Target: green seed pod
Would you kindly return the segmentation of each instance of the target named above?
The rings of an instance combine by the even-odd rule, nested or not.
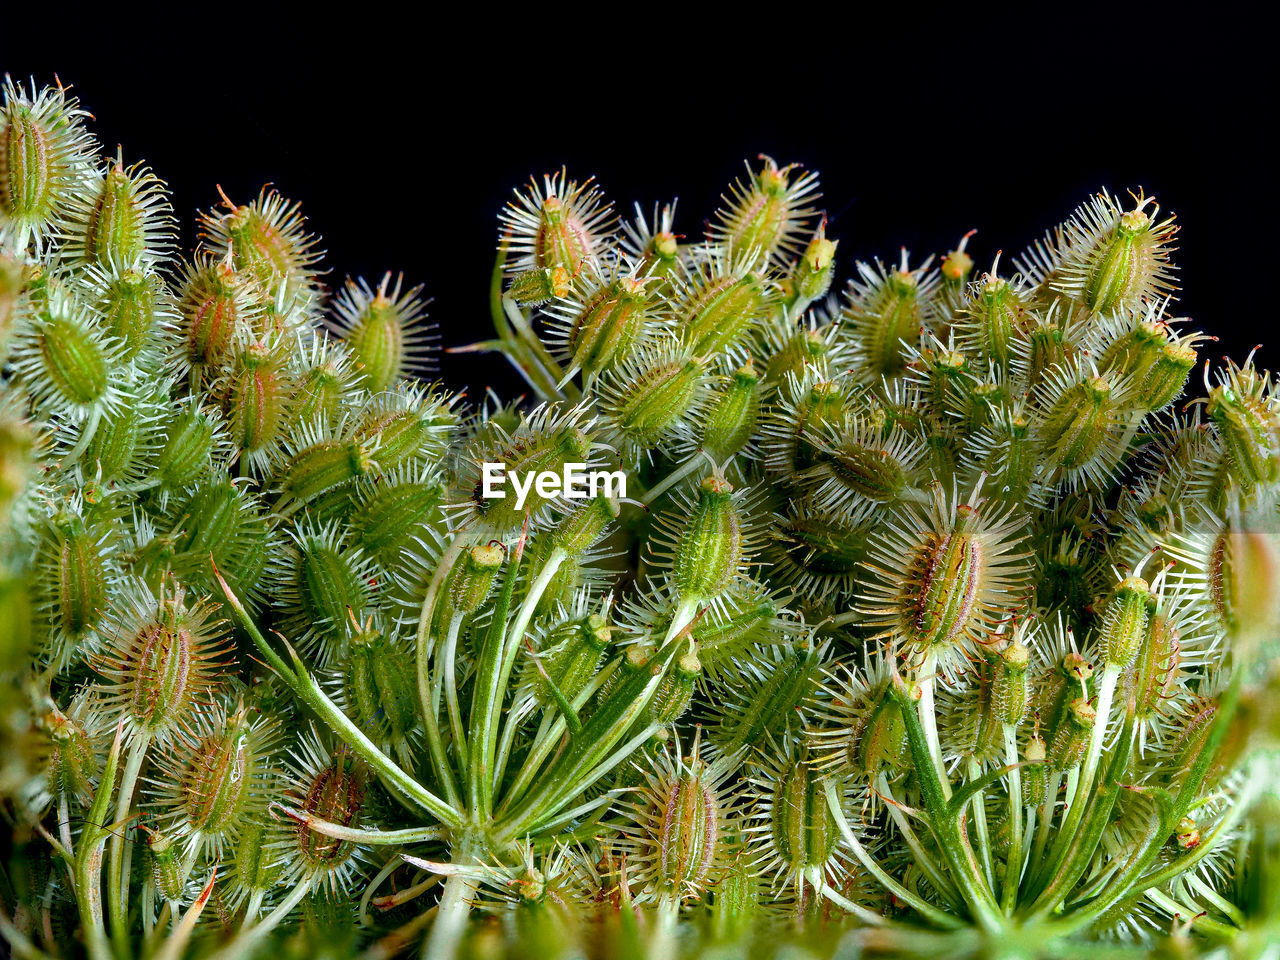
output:
[[[765,277],[750,270],[745,262],[738,264],[716,262],[696,270],[682,289],[674,306],[674,323],[682,341],[696,358],[714,355],[736,344],[765,311],[772,292]]]
[[[1084,376],[1078,380],[1065,373],[1060,388],[1037,426],[1037,438],[1043,449],[1045,458],[1057,476],[1091,478],[1105,476],[1110,467],[1106,461],[1118,420],[1118,412],[1113,382],[1106,376]]]
[[[1007,280],[993,274],[987,274],[964,306],[959,322],[966,348],[973,348],[979,359],[996,365],[996,370],[1009,371],[1017,341],[1028,333],[1027,298]]]
[[[165,439],[155,460],[153,471],[164,487],[172,491],[180,490],[195,482],[211,465],[221,419],[214,411],[202,409],[197,403],[188,403],[178,410],[161,432]]]
[[[750,587],[741,594],[735,591],[723,597],[724,611],[711,611],[691,627],[691,635],[704,666],[709,672],[716,672],[720,666],[731,671],[742,658],[751,655],[757,647],[774,643],[786,635],[784,626],[777,616],[779,612],[778,604],[768,594],[756,593],[757,588]]]
[[[745,448],[755,431],[759,417],[760,405],[759,379],[750,360],[736,371],[723,390],[719,391],[709,405],[701,430],[700,446],[717,462],[724,462]]]
[[[772,853],[792,875],[802,875],[815,868],[823,872],[836,851],[839,834],[835,819],[828,805],[823,784],[823,774],[810,762],[803,759],[781,772],[772,788],[772,802],[769,814],[769,835]]]
[[[701,482],[697,499],[675,547],[672,557],[672,579],[684,599],[713,600],[727,589],[737,575],[744,558],[744,544],[742,518],[733,497],[733,486],[721,477],[709,476]]]
[[[1206,411],[1219,430],[1232,479],[1247,491],[1260,484],[1272,484],[1280,477],[1280,414],[1270,396],[1271,386],[1269,379],[1257,373],[1250,363],[1241,368],[1231,366],[1221,377],[1222,382],[1209,393]]]
[[[1128,577],[1117,586],[1105,607],[1098,640],[1100,657],[1108,667],[1126,668],[1134,661],[1147,634],[1150,613],[1155,607],[1156,599],[1145,580],[1139,577]]]
[[[1097,718],[1094,708],[1081,698],[1077,698],[1071,701],[1066,715],[1055,731],[1052,743],[1048,752],[1047,761],[1054,770],[1061,772],[1075,768],[1082,762],[1086,753]]]
[[[180,282],[177,305],[179,324],[184,346],[184,358],[196,369],[198,384],[203,367],[219,365],[226,357],[238,332],[250,330],[256,317],[262,310],[262,305],[249,280],[236,272],[230,263],[201,259],[188,266]]]
[[[299,205],[264,187],[258,198],[250,205],[235,205],[223,193],[222,198],[228,212],[221,214],[212,211],[200,217],[200,229],[203,245],[215,259],[227,259],[239,273],[251,279],[268,298],[274,300],[282,293],[284,301],[306,303],[314,293],[315,279],[312,269],[321,254],[315,249],[316,238],[306,232],[304,219],[299,210]]]
[[[800,732],[800,706],[816,686],[822,662],[818,652],[808,643],[791,648],[783,647],[776,658],[762,659],[746,683],[740,668],[736,679],[728,672],[733,666],[727,665],[724,692],[719,698],[720,721],[712,728],[711,739],[726,754],[734,754],[745,748],[756,748],[770,742],[782,742]],[[705,662],[705,649],[700,646],[699,651]]]
[[[793,178],[794,164],[780,168],[772,158],[761,154],[762,168],[755,172],[748,163],[746,180],[737,180],[725,198],[726,204],[718,213],[710,231],[713,242],[733,250],[758,251],[765,257],[791,254],[798,245],[815,210],[806,204],[819,198],[817,173],[809,172]]]
[[[764,384],[770,388],[784,385],[791,379],[799,380],[809,366],[825,373],[827,369],[827,361],[831,351],[830,334],[833,327],[828,325],[819,329],[803,326],[791,329],[780,342],[769,344],[761,348],[761,354],[766,357],[764,372]]]
[[[34,238],[38,253],[53,230],[54,223],[67,208],[73,192],[83,172],[87,153],[94,148],[93,139],[83,130],[83,118],[88,116],[62,86],[46,87],[37,94],[33,84],[30,95],[6,77],[3,87],[3,108],[0,112],[0,239],[21,253],[27,249],[29,239]]]
[[[648,848],[641,854],[651,857],[652,882],[660,891],[673,893],[680,897],[698,896],[706,889],[720,840],[720,804],[702,762],[693,759],[694,769],[681,769],[677,776],[652,785],[650,820],[653,828],[644,839]]]
[[[855,770],[872,782],[883,772],[894,778],[908,768],[910,756],[905,723],[898,700],[886,690],[881,691],[852,745],[850,760]]]
[[[861,279],[850,282],[848,301],[842,316],[857,351],[858,369],[865,379],[878,383],[882,377],[895,378],[904,372],[911,352],[919,342],[921,332],[932,320],[931,296],[936,284],[936,275],[924,275],[925,267],[909,270],[905,249],[898,270],[887,270],[878,260],[874,268],[860,261],[857,266]]]
[[[618,667],[610,672],[601,685],[595,696],[594,701],[596,709],[607,702],[618,690],[626,688],[628,680],[633,678],[642,671],[650,675],[654,672],[654,668],[650,663],[653,651],[651,647],[643,644],[636,644],[627,647]]]
[[[810,506],[802,501],[791,503],[788,513],[775,524],[765,549],[766,557],[777,581],[788,586],[811,603],[833,602],[847,595],[854,587],[867,557],[871,526],[866,523],[849,523],[845,517]]]
[[[617,500],[602,494],[593,498],[562,520],[551,536],[555,546],[572,556],[580,555],[599,540],[620,515],[620,505]]]
[[[314,341],[300,373],[296,378],[296,394],[293,401],[297,422],[307,424],[318,422],[339,423],[346,411],[348,401],[355,389],[358,377],[349,356],[341,346],[327,337],[317,336]]]
[[[275,444],[290,421],[294,384],[289,371],[289,358],[281,349],[257,341],[238,353],[231,371],[225,403],[230,439],[254,465],[266,465],[268,450]]]
[[[305,522],[291,533],[293,542],[280,564],[275,580],[277,597],[284,614],[280,627],[291,637],[312,636],[321,642],[321,657],[327,662],[330,656],[342,650],[352,634],[351,616],[362,617],[372,600],[371,571],[359,550],[344,546],[341,530],[336,523],[320,526]]]
[[[184,892],[188,875],[184,862],[183,848],[178,838],[159,832],[151,832],[148,838],[148,850],[152,879],[160,896],[169,901],[181,901],[184,897]]]
[[[458,559],[450,575],[449,588],[449,607],[451,613],[473,614],[482,606],[492,589],[496,575],[506,559],[505,549],[500,542],[494,541],[487,544],[473,546]]]
[[[996,652],[990,695],[991,708],[998,722],[1005,725],[1018,725],[1025,716],[1028,705],[1028,690],[1027,673],[1030,657],[1029,649],[1016,639]]]
[[[1046,761],[1047,754],[1044,742],[1040,738],[1037,732],[1027,746],[1023,755],[1026,764],[1022,769],[1023,803],[1030,806],[1038,806],[1045,802],[1047,796],[1049,767]]]
[[[90,659],[92,667],[107,680],[105,701],[127,718],[129,733],[147,733],[166,742],[188,727],[195,709],[206,702],[210,691],[220,682],[227,665],[222,658],[228,641],[225,621],[210,621],[213,605],[203,602],[187,607],[184,589],[165,584],[158,597],[135,585],[111,608],[109,625],[103,629],[110,639],[107,648]]]
[[[674,203],[654,208],[651,224],[636,205],[637,220],[633,223],[624,225],[626,235],[622,245],[634,261],[639,263],[638,275],[659,278],[658,287],[664,294],[670,292],[670,285],[666,281],[678,268],[681,261],[681,249],[678,236],[673,230],[675,207]]]
[[[598,256],[611,237],[613,222],[611,206],[604,202],[603,195],[590,179],[582,183],[568,180],[563,169],[558,174],[545,177],[541,186],[532,180],[527,193],[516,192],[516,202],[508,204],[501,217],[508,231],[503,243],[512,252],[519,255],[513,266],[520,270],[535,268],[563,268],[571,276],[577,275],[584,266]]]
[[[294,503],[306,504],[340,489],[347,489],[362,477],[377,476],[379,468],[364,445],[354,440],[335,438],[321,439],[317,432],[307,432],[302,442],[307,444],[287,457],[278,471],[281,495]]]
[[[354,631],[350,643],[350,649],[342,677],[344,703],[361,729],[380,743],[405,743],[409,733],[417,724],[415,671],[409,655],[381,630],[366,625]]]
[[[335,318],[331,325],[350,351],[356,370],[363,375],[363,388],[375,394],[391,388],[402,378],[429,373],[436,338],[432,334],[433,327],[426,322],[426,302],[420,298],[421,286],[402,291],[403,277],[399,276],[391,287],[391,273],[386,273],[375,292],[362,280],[348,282],[334,305]]]
[[[528,671],[535,696],[542,707],[552,707],[554,700],[548,681],[553,684],[571,702],[578,696],[595,675],[600,663],[611,643],[612,629],[601,616],[591,615],[579,621],[569,623],[563,632],[567,633],[542,660],[545,678],[532,665]]]
[[[231,868],[231,880],[238,897],[258,891],[269,891],[277,882],[279,873],[278,852],[270,842],[270,838],[261,823],[255,820],[249,820],[240,827]]]
[[[108,542],[102,530],[90,528],[80,516],[71,512],[64,512],[55,517],[41,551],[41,574],[37,582],[45,596],[41,606],[42,618],[51,630],[77,641],[100,623],[109,598]]]
[[[725,857],[726,865],[716,872],[711,890],[710,924],[714,935],[720,942],[734,942],[754,931],[760,916],[764,898],[758,869],[738,843],[726,839],[725,844],[731,850]]]
[[[1136,391],[1138,401],[1144,409],[1151,411],[1163,410],[1172,404],[1182,395],[1199,355],[1189,341],[1175,341],[1163,344],[1157,358],[1146,373]]]
[[[538,306],[552,300],[565,298],[570,294],[572,277],[563,267],[543,268],[524,271],[513,278],[506,293],[518,304],[528,306]]]
[[[1267,530],[1245,529],[1228,529],[1220,533],[1212,543],[1206,578],[1213,606],[1226,630],[1239,639],[1255,639],[1268,636],[1280,622],[1280,534]]]
[[[1024,376],[1028,387],[1034,388],[1042,384],[1051,371],[1063,364],[1074,354],[1074,349],[1063,330],[1050,314],[1040,318],[1033,318],[1032,324],[1026,335]]]
[[[819,446],[819,459],[822,469],[816,476],[824,481],[827,477],[836,482],[823,484],[832,488],[826,492],[819,488],[819,501],[835,506],[847,504],[851,497],[882,503],[895,502],[907,487],[910,474],[922,452],[900,428],[884,434],[871,424],[855,422],[822,441]]]
[[[584,294],[581,302],[556,312],[564,341],[562,350],[568,367],[581,371],[588,379],[615,367],[629,356],[646,335],[652,312],[647,277],[623,276],[597,286]]]
[[[504,465],[504,476],[494,489],[503,496],[485,497],[485,482],[481,476],[471,489],[471,502],[494,531],[505,531],[521,526],[526,516],[535,521],[554,502],[561,499],[559,488],[544,495],[534,482],[528,487],[524,501],[520,502],[512,481],[515,476],[534,477],[543,473],[563,476],[567,464],[589,464],[594,438],[571,421],[537,420],[528,424],[497,449],[484,452],[479,459]]]
[[[1197,696],[1185,707],[1180,730],[1172,746],[1167,777],[1170,782],[1176,782],[1189,773],[1209,739],[1219,708],[1216,700],[1203,696]],[[1221,763],[1216,763],[1210,773],[1221,772]],[[1212,785],[1207,781],[1205,787]]]
[[[114,358],[114,342],[106,340],[72,302],[60,296],[51,300],[47,309],[41,311],[17,342],[13,360],[16,371],[37,404],[66,409],[81,414],[106,407],[110,398],[110,371]]]
[[[110,337],[119,343],[119,355],[122,360],[131,362],[137,359],[143,351],[155,343],[161,320],[163,299],[166,294],[163,282],[155,272],[128,269],[116,275],[103,276],[96,305],[100,328]]]
[[[381,394],[367,403],[352,434],[354,440],[368,444],[370,458],[384,471],[415,463],[432,463],[441,460],[448,448],[449,432],[457,419],[449,408],[453,401],[428,388],[415,388]]]
[[[219,722],[192,745],[174,771],[177,775],[174,793],[180,815],[191,830],[212,836],[222,836],[238,829],[250,800],[250,793],[260,761],[242,708],[238,713]]]
[[[50,748],[47,763],[49,781],[57,794],[87,803],[92,797],[101,766],[88,733],[83,725],[72,717],[64,714],[54,706],[46,721],[50,738]]]
[[[216,471],[198,479],[185,496],[174,500],[166,513],[166,520],[174,531],[172,569],[179,580],[210,596],[222,597],[222,589],[211,573],[210,555],[223,577],[245,604],[252,608],[265,591],[261,576],[272,556],[270,531],[255,500],[222,471]]]
[[[1123,213],[1114,198],[1103,194],[1079,209],[1067,226],[1069,249],[1053,284],[1054,288],[1077,299],[1094,313],[1105,314],[1123,308],[1135,309],[1145,300],[1155,299],[1175,289],[1169,263],[1170,241],[1177,229],[1171,217],[1157,222],[1159,207],[1153,205],[1151,215],[1145,209],[1155,198],[1138,196],[1135,209]]]
[[[602,407],[625,445],[633,461],[637,462],[674,433],[699,409],[704,388],[704,372],[700,362],[668,344],[666,347],[640,353],[611,372],[600,390]]]
[[[825,221],[819,228],[797,263],[787,283],[790,293],[790,308],[794,316],[811,304],[826,296],[834,276],[834,263],[838,242],[825,238]]]
[[[109,161],[103,173],[81,188],[71,205],[65,252],[70,256],[85,263],[127,268],[165,255],[172,240],[173,222],[164,184],[142,164],[126,169],[120,159]]]
[[[1135,713],[1141,719],[1149,719],[1161,713],[1164,700],[1171,695],[1177,684],[1181,654],[1179,631],[1168,616],[1157,611],[1149,617],[1146,637],[1139,647],[1138,653],[1126,676],[1126,685],[1135,706]]]
[[[431,543],[437,533],[444,533],[444,519],[440,506],[443,496],[441,485],[428,475],[399,471],[360,483],[357,495],[357,504],[346,519],[354,541],[383,568],[390,571],[401,569],[410,553],[421,549],[420,543]]]
[[[925,649],[951,644],[969,628],[979,612],[980,587],[987,570],[986,544],[976,534],[980,526],[977,510],[963,503],[956,508],[953,528],[938,535],[928,535],[910,559],[907,568],[910,572],[904,598],[910,608],[912,626],[909,636],[912,642]]]
[[[831,430],[839,431],[846,422],[850,404],[841,383],[829,380],[805,384],[800,381],[792,381],[789,386],[796,397],[792,402],[781,405],[765,426],[765,464],[767,472],[773,476],[786,477],[795,476],[822,461],[820,441]]]
[[[648,723],[663,725],[672,723],[684,715],[691,703],[695,687],[702,671],[700,661],[695,653],[689,652],[679,657],[660,682],[646,709],[645,716]]]

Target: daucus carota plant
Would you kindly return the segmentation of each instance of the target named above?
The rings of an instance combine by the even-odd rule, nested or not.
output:
[[[519,189],[499,220],[490,300],[494,337],[452,349],[501,352],[528,382],[531,399],[471,405],[427,378],[441,361],[422,290],[391,274],[327,291],[316,239],[296,206],[270,190],[244,204],[223,196],[200,220],[197,249],[180,261],[165,186],[148,168],[102,154],[69,92],[6,82],[0,122],[0,795],[12,843],[0,876],[0,935],[16,956],[177,956],[900,957],[1277,956],[1280,927],[1280,815],[1275,637],[1280,623],[1280,408],[1273,379],[1249,360],[1203,373],[1204,395],[1183,399],[1204,337],[1175,315],[1174,221],[1149,196],[1098,194],[1020,259],[975,270],[966,237],[940,259],[902,255],[857,266],[837,287],[838,243],[820,217],[817,174],[761,157],[729,191],[701,240],[685,235],[674,203],[622,221],[596,185],[557,173]]]

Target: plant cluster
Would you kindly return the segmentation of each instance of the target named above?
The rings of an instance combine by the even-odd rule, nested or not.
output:
[[[1185,400],[1205,336],[1175,314],[1174,221],[1147,195],[1097,194],[1020,258],[976,270],[965,237],[944,257],[859,263],[841,290],[814,173],[761,157],[730,190],[701,238],[681,234],[675,203],[621,219],[596,185],[555,174],[520,188],[501,215],[490,299],[494,338],[459,349],[502,352],[528,381],[530,398],[471,402],[428,380],[439,358],[422,291],[394,275],[327,288],[316,239],[295,205],[273,191],[203,212],[194,254],[180,259],[167,187],[146,166],[102,153],[69,91],[5,82],[0,127],[0,795],[13,844],[0,874],[0,937],[20,957],[342,956],[507,957],[1094,957],[1275,955],[1280,927],[1279,679],[1269,665],[1280,620],[1280,406],[1273,377],[1249,360],[1203,371],[1204,395]],[[625,474],[628,490],[574,499],[518,478],[573,466]],[[502,497],[485,496],[485,464],[503,465]]]

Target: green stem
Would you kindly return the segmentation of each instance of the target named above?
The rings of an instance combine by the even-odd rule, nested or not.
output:
[[[424,942],[421,955],[424,960],[455,960],[471,909],[471,900],[477,888],[477,880],[462,873],[454,873],[447,877],[438,905],[430,933]],[[475,855],[465,843],[453,852],[452,863],[466,865],[472,863]]]
[[[916,672],[914,680],[922,693],[918,705],[918,713],[928,747],[929,756],[937,774],[944,798],[949,799],[952,791],[942,755],[937,727],[935,706],[936,654],[931,649]]]
[[[259,652],[292,691],[318,715],[340,739],[368,763],[390,789],[399,793],[444,823],[454,827],[461,826],[462,817],[458,810],[421,785],[378,748],[319,688],[291,647],[287,648],[294,662],[291,667],[272,649],[235,594],[222,578],[215,565],[214,571],[228,599],[229,605]]]
[[[239,960],[253,955],[253,948],[278,926],[310,891],[314,882],[314,876],[309,876],[295,886],[288,896],[269,914],[259,922],[242,928],[232,940],[219,950],[207,956],[205,960]]]
[[[447,713],[455,747],[463,767],[468,766],[468,751],[457,690],[456,670],[457,642],[464,616],[460,611],[452,616],[444,646],[437,657],[433,689],[433,712],[438,716],[440,691],[442,686],[445,697]]]
[[[1023,830],[1022,826],[1023,804],[1021,778],[1021,769],[1018,765],[1018,755],[1016,725],[1007,723],[1002,725],[1006,763],[1010,768],[1008,788],[1010,835],[1010,847],[1003,884],[1001,906],[1007,916],[1012,914],[1016,901],[1023,868]]]
[[[978,790],[970,800],[981,858],[988,885],[994,890],[994,876],[984,796],[984,791]],[[968,764],[968,774],[971,780],[977,780],[982,776],[981,767],[977,760],[971,757]]]
[[[113,945],[118,955],[128,956],[128,873],[124,863],[125,829],[122,825],[111,836],[108,857],[108,915]],[[151,739],[150,733],[143,733],[138,735],[129,749],[117,797],[115,820],[118,824],[123,824],[128,818],[140,770]]]
[[[828,806],[843,837],[853,854],[881,885],[897,898],[910,905],[927,920],[945,929],[960,929],[965,925],[961,920],[943,912],[919,897],[890,876],[869,854],[855,836],[844,814],[834,780],[828,779],[824,784]]]

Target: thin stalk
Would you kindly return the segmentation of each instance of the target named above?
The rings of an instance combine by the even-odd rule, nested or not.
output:
[[[128,953],[128,873],[124,864],[125,828],[121,827],[113,832],[109,843],[108,864],[108,917],[113,945],[117,953],[124,955]],[[119,824],[125,823],[129,815],[138,778],[151,738],[150,733],[140,733],[130,746],[123,771],[118,793],[114,820]]]
[[[314,880],[313,875],[297,884],[285,899],[264,918],[260,922],[242,928],[232,940],[223,947],[208,956],[205,960],[231,960],[252,955],[253,948],[274,929],[287,918],[289,914],[310,891]]]
[[[970,800],[981,860],[988,884],[994,891],[994,876],[985,804],[984,791],[979,790]],[[971,757],[968,764],[968,774],[971,780],[978,780],[982,775],[981,767],[977,760]]]
[[[904,812],[900,809],[892,792],[886,774],[882,772],[877,779],[877,789],[886,798],[886,808],[911,852],[916,863],[937,891],[943,896],[958,904],[962,902],[954,885],[947,877],[940,866],[924,848]]]
[[[700,450],[694,453],[686,462],[663,478],[659,483],[644,493],[639,502],[647,507],[671,487],[695,471],[702,465],[704,459],[710,459]]]
[[[911,906],[927,920],[945,929],[961,929],[965,924],[961,920],[943,912],[919,897],[890,876],[869,854],[854,835],[841,806],[835,782],[829,778],[825,783],[825,791],[829,808],[844,839],[857,859],[881,884],[888,891],[896,897]]]
[[[495,776],[485,775],[485,771],[497,771],[497,748],[500,716],[513,669],[526,633],[538,604],[567,555],[562,549],[554,548],[531,585],[508,632],[503,634],[498,652],[498,669],[492,676],[491,685],[484,692],[486,699],[479,712],[483,723],[476,739],[480,759],[482,780],[476,782],[480,788],[483,809],[487,812],[493,809],[493,791],[497,782]],[[506,726],[518,725],[523,718],[514,710],[507,713]],[[483,691],[477,689],[477,697]],[[507,734],[503,731],[504,742]]]
[[[1195,906],[1187,906],[1179,903],[1161,891],[1149,890],[1145,893],[1151,900],[1167,912],[1173,915],[1182,917],[1196,929],[1227,941],[1234,939],[1240,933],[1237,928],[1210,918]]]
[[[546,349],[542,342],[534,332],[523,312],[513,299],[504,294],[502,304],[506,315],[521,342],[525,344],[533,357],[541,367],[547,371],[551,382],[551,394],[547,399],[566,398],[575,403],[581,399],[581,393],[575,385],[566,381],[564,371]]]
[[[381,845],[415,843],[442,840],[447,832],[440,827],[421,827],[390,830],[383,830],[348,827],[319,818],[300,810],[277,803],[272,803],[271,810],[278,810],[314,832],[340,840]]]
[[[1074,836],[1082,821],[1086,808],[1094,795],[1093,788],[1103,747],[1115,691],[1121,670],[1117,665],[1107,664],[1098,685],[1096,715],[1087,755],[1068,799],[1069,806],[1046,867],[1051,871],[1056,870],[1064,857],[1069,840]]]
[[[450,804],[460,809],[460,796],[440,733],[437,708],[433,706],[430,663],[436,640],[432,629],[436,603],[445,580],[461,552],[474,543],[475,535],[459,532],[443,553],[432,578],[420,609],[415,646],[417,686],[428,747],[436,777]]]
[[[420,784],[385,754],[329,699],[315,682],[287,641],[286,647],[293,661],[293,667],[286,663],[267,642],[255,623],[214,565],[214,571],[239,622],[267,663],[302,701],[312,708],[337,736],[366,761],[393,791],[399,793],[444,823],[456,827],[463,823],[460,812]]]
[[[1023,831],[1022,824],[1023,804],[1020,768],[1018,764],[1016,725],[1007,723],[1002,725],[1006,764],[1011,767],[1008,786],[1010,834],[1010,847],[1002,890],[1001,907],[1006,915],[1011,915],[1017,900],[1017,894],[1023,868]]]
[[[918,712],[928,748],[929,755],[936,771],[945,798],[950,799],[952,791],[942,755],[936,720],[935,702],[936,662],[936,652],[929,650],[916,672],[914,680],[922,693],[918,705]]]
[[[468,765],[468,753],[457,690],[456,669],[457,642],[464,616],[460,611],[452,616],[444,645],[437,659],[432,701],[434,710],[438,715],[440,687],[443,686],[448,716],[456,750],[464,767]]]

